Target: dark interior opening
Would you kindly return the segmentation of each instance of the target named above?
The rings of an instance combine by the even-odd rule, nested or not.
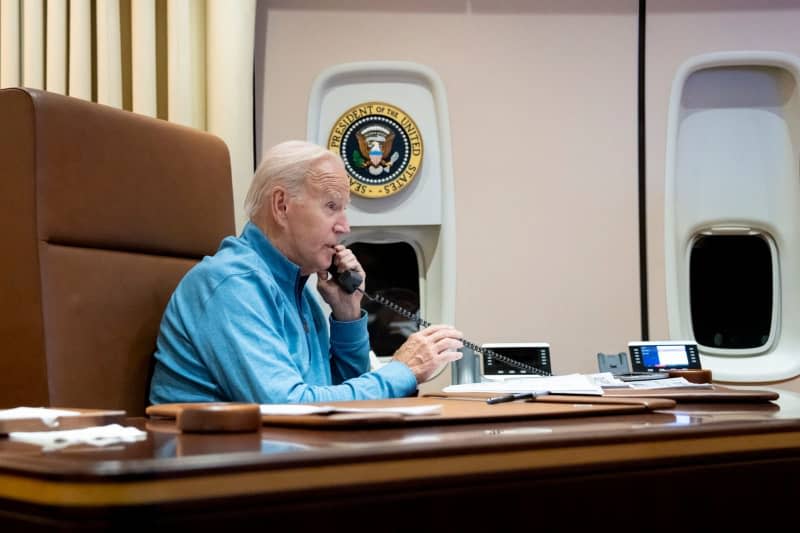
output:
[[[415,314],[420,310],[419,272],[417,256],[413,246],[403,242],[380,244],[356,242],[349,246],[361,263],[366,273],[366,292],[372,295],[379,294]],[[417,331],[416,323],[375,302],[369,302],[365,297],[362,301],[362,307],[368,312],[368,327],[372,351],[379,356],[391,356],[409,335]]]
[[[711,235],[698,238],[692,247],[690,259],[690,287],[691,317],[695,338],[699,344],[720,349],[750,349],[764,346],[768,341],[772,325],[773,301],[773,275],[771,249],[764,237],[759,235],[733,235],[729,236]]]

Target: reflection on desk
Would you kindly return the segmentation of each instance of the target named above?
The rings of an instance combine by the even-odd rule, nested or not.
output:
[[[127,423],[148,431],[147,440],[103,450],[77,446],[46,454],[33,446],[0,440],[0,523],[26,527],[31,524],[78,529],[85,527],[106,528],[162,523],[181,526],[228,527],[253,523],[355,530],[398,517],[388,528],[410,527],[404,509],[425,529],[517,526],[537,508],[537,526],[556,525],[567,515],[576,525],[591,525],[599,513],[609,516],[608,499],[660,501],[691,501],[701,506],[716,528],[740,523],[742,509],[758,512],[761,526],[789,517],[797,496],[797,477],[800,473],[800,396],[786,391],[774,404],[678,404],[674,409],[640,414],[368,429],[292,428],[265,427],[258,433],[224,434],[181,434],[170,420],[129,419]],[[651,505],[624,509],[630,520],[651,518]]]

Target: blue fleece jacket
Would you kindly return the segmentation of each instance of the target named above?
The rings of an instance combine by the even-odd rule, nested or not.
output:
[[[376,371],[369,372],[369,343],[365,312],[358,321],[344,322],[327,319],[297,266],[280,253],[254,224],[247,223],[240,237],[226,237],[215,255],[204,259],[186,274],[171,297],[162,319],[155,355],[156,363],[150,391],[150,403],[222,401],[241,401],[263,403],[310,402],[387,398],[407,396],[416,391],[416,378],[404,363],[392,362]]]

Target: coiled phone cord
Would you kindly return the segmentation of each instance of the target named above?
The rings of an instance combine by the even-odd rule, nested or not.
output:
[[[542,376],[550,376],[551,374],[536,367],[513,359],[498,353],[490,349],[484,348],[466,339],[462,339],[463,345],[472,350],[490,356],[495,360],[510,366]],[[413,313],[396,303],[382,296],[377,294],[373,296],[357,287],[356,289],[360,292],[369,300],[380,304],[388,308],[396,313],[417,323],[418,327],[422,328],[430,326],[431,323],[419,317],[418,313]]]

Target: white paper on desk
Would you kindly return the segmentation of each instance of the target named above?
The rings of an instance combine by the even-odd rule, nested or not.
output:
[[[320,406],[316,405],[302,404],[261,404],[260,409],[262,415],[299,415],[345,413],[372,413],[376,414],[387,413],[398,414],[408,416],[417,416],[441,414],[441,405],[408,406],[403,406],[379,408],[368,407],[362,408],[325,405]]]
[[[60,409],[55,409],[36,407],[19,407],[15,408],[0,410],[0,420],[11,420],[40,419],[46,425],[50,427],[58,427],[58,417],[73,416],[77,416],[81,414],[80,412]]]
[[[673,377],[675,378],[670,378],[647,380],[629,382],[631,388],[638,389],[654,389],[679,388],[713,389],[713,385],[709,383],[692,383],[682,377]]]
[[[363,408],[349,407],[347,408],[335,407],[335,412],[352,413],[373,413],[377,414],[386,413],[398,414],[406,416],[419,416],[440,414],[443,408],[439,403],[434,405],[410,406],[403,406],[379,408]]]
[[[103,426],[97,426],[71,430],[34,432],[9,432],[9,439],[15,441],[42,446],[44,451],[51,451],[77,444],[87,444],[95,446],[104,446],[126,442],[133,442],[146,439],[147,433],[136,428],[122,426],[118,424],[111,424]]]
[[[602,373],[588,374],[587,376],[593,383],[600,386],[605,389],[608,388],[630,388],[630,384],[617,378],[610,372],[600,372]]]
[[[452,385],[446,387],[442,390],[447,393],[465,393],[480,392],[506,394],[524,392],[559,394],[603,395],[602,387],[595,384],[583,374],[567,374],[569,375],[517,378],[494,382],[471,383]]]

